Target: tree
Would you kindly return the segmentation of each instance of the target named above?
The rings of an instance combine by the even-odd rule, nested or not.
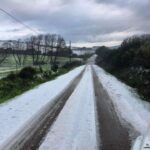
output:
[[[25,43],[20,39],[16,41],[12,41],[12,53],[16,64],[16,68],[17,70],[17,66],[21,67],[25,65],[26,58],[27,58],[26,43]]]
[[[57,36],[56,47],[56,51],[55,52],[53,64],[57,65],[56,64],[59,51],[63,50],[64,49],[65,49],[66,44],[64,38],[59,35]]]
[[[27,49],[29,55],[31,55],[32,59],[32,64],[35,65],[36,63],[35,64],[36,50],[36,45],[35,47],[36,40],[36,36],[32,36],[28,39],[26,39]]]
[[[69,43],[69,62],[71,63],[72,54],[71,45],[71,40]]]
[[[8,51],[10,50],[11,46],[9,42],[7,41],[3,43],[2,42],[2,47],[0,49],[0,64],[2,64],[4,62],[8,55]]]

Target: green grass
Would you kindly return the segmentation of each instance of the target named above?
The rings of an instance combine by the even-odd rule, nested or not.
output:
[[[22,69],[23,67],[28,66],[32,66],[36,68],[39,68],[39,66],[33,66],[32,62],[32,58],[31,56],[27,56],[25,63],[25,65],[20,67],[21,66],[17,66],[17,69],[16,67],[15,59],[14,59],[13,55],[9,55],[1,65],[0,63],[0,78],[2,78],[6,76],[10,73],[12,72],[16,72],[16,70],[19,70],[18,71]],[[58,57],[57,59],[58,63],[59,61],[61,65],[62,63],[62,65],[69,61],[69,58],[65,57]],[[42,69],[45,71],[50,69],[50,64],[44,64],[43,66],[42,64]],[[80,60],[80,58],[72,58],[73,62],[75,60]]]
[[[52,80],[61,75],[68,72],[69,71],[78,66],[69,66],[69,68],[63,67],[64,68],[59,68],[57,72],[56,73],[48,71],[43,71],[41,74],[37,68],[36,71],[36,75],[32,78],[22,78],[20,75],[20,71],[16,72],[18,73],[13,73],[4,78],[0,79],[0,103],[3,103],[12,98],[23,93],[28,90],[29,90],[42,83]]]
[[[45,64],[41,66],[42,68],[42,72],[40,72],[39,66],[33,66],[32,64],[32,60],[31,56],[28,56],[26,62],[24,66],[17,66],[17,69],[16,66],[15,61],[13,55],[9,55],[6,59],[1,65],[0,63],[0,103],[2,103],[16,96],[21,94],[26,91],[33,88],[38,85],[47,81],[49,81],[57,77],[58,76],[67,72],[76,66],[71,66],[68,68],[59,68],[58,72],[53,74],[51,73],[49,74],[51,66],[49,65],[51,64]],[[18,75],[21,69],[27,66],[30,66],[37,70],[37,74],[36,75],[32,80],[30,79],[24,79],[19,77]],[[62,66],[68,62],[69,62],[69,58],[62,57],[58,57],[57,60],[61,65]],[[81,60],[77,58],[72,58],[72,61],[77,60]],[[8,75],[12,74],[11,79],[6,76],[10,76]]]
[[[10,68],[13,67],[11,68],[16,68],[16,65],[15,60],[13,56],[14,55],[9,55],[5,60],[0,66],[1,69],[1,67],[6,68],[4,67],[8,68],[6,67]],[[31,66],[32,64],[32,57],[29,55],[28,55],[25,62],[25,66]],[[59,61],[60,63],[69,61],[69,58],[65,57],[58,57],[57,59],[58,63]],[[80,58],[72,58],[72,60],[80,60]]]

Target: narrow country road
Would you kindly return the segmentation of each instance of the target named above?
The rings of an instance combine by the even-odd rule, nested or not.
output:
[[[17,132],[12,138],[8,139],[8,141],[1,146],[0,144],[0,150],[37,150],[40,145],[48,130],[51,126],[59,114],[68,99],[78,84],[82,77],[84,70],[84,68],[80,73],[68,86],[65,90],[60,93],[58,93],[58,95],[53,101],[48,104],[35,116],[34,117],[31,121]]]
[[[130,150],[131,146],[131,142],[129,139],[129,135],[128,130],[127,128],[122,126],[116,113],[110,98],[108,95],[108,94],[103,88],[96,74],[96,73],[93,68],[93,73],[95,92],[96,100],[98,116],[98,119],[100,127],[99,129],[101,146],[100,150]]]
[[[103,88],[100,82],[94,69],[91,65],[87,65],[85,72],[80,82],[77,87],[69,98],[67,102],[56,120],[46,136],[39,150],[46,150],[50,149],[55,150],[71,150],[76,149],[83,150],[81,149],[92,150],[130,150],[131,146],[131,142],[129,139],[129,133],[128,128],[122,125],[117,115],[111,99]],[[92,141],[90,140],[93,136]],[[95,120],[95,123],[92,121]],[[94,106],[95,103],[95,108]]]
[[[51,126],[63,108],[66,102],[78,84],[82,77],[84,70],[79,74],[81,75],[77,76],[66,90],[65,92],[59,95],[57,99],[55,105],[54,103],[53,108],[49,109],[47,113],[48,114],[45,114],[39,122],[41,122],[41,124],[30,137],[26,141],[19,149],[22,150],[33,150],[38,149],[42,141],[44,136],[46,135],[48,130]],[[44,116],[45,118],[43,121]]]
[[[78,85],[67,101],[64,107],[58,116],[52,127],[51,127],[42,144],[39,149],[40,150],[98,150],[97,136],[96,123],[96,114],[94,93],[93,80],[91,72],[91,67],[87,66],[84,73],[82,78]]]
[[[44,109],[42,109],[42,113],[39,112],[36,116],[38,116],[35,120],[31,121],[26,128],[22,128],[15,137],[9,139],[5,145],[0,150],[37,150],[35,149],[44,150],[130,150],[131,148],[130,132],[131,132],[127,126],[121,122],[113,102],[112,98],[104,87],[100,79],[96,70],[92,65],[92,59],[91,64],[85,66],[67,87],[52,101],[54,103],[48,103]]]

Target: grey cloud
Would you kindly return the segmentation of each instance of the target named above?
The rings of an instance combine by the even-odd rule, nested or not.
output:
[[[19,28],[20,29],[16,28],[14,29],[9,29],[4,32],[9,32],[7,33],[12,32],[18,32],[23,30]]]
[[[149,21],[150,15],[150,0],[123,0],[65,0],[56,0],[54,7],[51,2],[55,0],[44,0],[49,2],[48,4],[40,7],[40,5],[35,5],[40,1],[34,0],[29,1],[31,2],[23,2],[16,0],[1,0],[0,5],[7,10],[8,10],[14,15],[25,23],[29,25],[34,28],[35,27],[44,32],[50,32],[54,33],[55,32],[64,35],[67,40],[71,39],[74,42],[101,42],[117,40],[119,41],[125,38],[126,34],[123,35],[124,32],[139,33],[137,32],[144,33],[150,33],[150,19]],[[14,29],[14,32],[17,32],[17,29]],[[117,36],[120,32],[122,35]],[[103,11],[106,11],[104,15]],[[58,6],[57,2],[58,1]]]
[[[150,1],[148,0],[95,0],[96,2],[100,4],[101,3],[109,5],[115,5],[121,8],[125,8],[129,9],[135,13],[137,15],[148,18],[149,16],[150,18]]]

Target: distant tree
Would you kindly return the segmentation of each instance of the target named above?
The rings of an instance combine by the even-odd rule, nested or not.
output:
[[[12,54],[16,64],[16,68],[19,66],[24,66],[28,56],[31,56],[33,65],[37,65],[41,68],[42,65],[45,64],[57,64],[57,60],[58,56],[67,56],[68,53],[70,53],[70,49],[68,48],[67,50],[66,45],[64,38],[62,36],[55,34],[42,34],[35,36],[31,36],[30,38],[23,40],[19,39],[19,40],[8,41],[2,45],[5,45],[5,48],[1,48],[0,51],[0,63],[2,63],[5,59],[8,53],[11,54]],[[10,48],[7,47],[10,46]]]
[[[69,53],[69,62],[71,63],[72,54],[71,45],[71,40],[69,43],[69,49],[68,47]]]
[[[53,56],[56,45],[56,34],[49,34],[45,35],[45,44],[47,51],[46,49],[47,57],[47,62],[51,64],[53,61]]]
[[[23,67],[25,64],[26,58],[27,58],[26,43],[25,43],[20,39],[16,41],[12,41],[12,52],[16,65],[16,69],[19,65],[19,67]]]
[[[11,47],[10,42],[6,41],[7,42],[2,43],[2,47],[0,49],[0,64],[2,64],[5,60],[7,58],[8,54],[11,49]]]
[[[150,35],[143,35],[141,36],[134,36],[126,39],[122,42],[121,46],[117,49],[111,50],[106,47],[100,47],[96,52],[98,56],[97,58],[97,62],[98,64],[106,67],[107,68],[116,70],[117,69],[123,69],[133,67],[137,67],[150,68]]]
[[[58,34],[56,41],[56,46],[54,56],[53,64],[56,65],[58,54],[61,50],[65,49],[66,44],[64,38],[59,35]]]

